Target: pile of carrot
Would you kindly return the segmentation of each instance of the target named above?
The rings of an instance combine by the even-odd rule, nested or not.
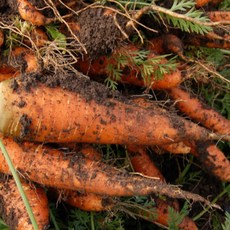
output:
[[[102,211],[129,208],[120,201],[120,197],[148,196],[156,205],[127,211],[141,218],[167,228],[170,222],[169,207],[176,212],[180,211],[178,199],[185,199],[211,206],[210,202],[202,196],[183,190],[178,186],[167,184],[164,176],[154,163],[147,150],[160,154],[167,152],[173,154],[192,154],[201,164],[203,169],[210,175],[223,182],[230,182],[230,160],[217,146],[218,141],[230,141],[230,121],[195,95],[190,94],[183,86],[187,79],[184,69],[190,64],[184,62],[184,43],[174,31],[149,39],[144,46],[127,42],[110,52],[93,59],[86,54],[79,54],[77,63],[71,64],[72,72],[67,68],[60,73],[54,68],[44,69],[45,58],[41,60],[44,50],[52,43],[50,34],[46,34],[46,25],[58,21],[62,22],[60,31],[68,36],[81,30],[77,23],[67,19],[74,13],[69,9],[77,4],[73,2],[66,3],[69,14],[66,17],[66,23],[60,20],[61,14],[58,10],[64,3],[49,1],[49,9],[53,9],[53,17],[46,16],[42,8],[35,6],[28,0],[17,0],[17,12],[23,20],[27,21],[31,26],[28,37],[22,38],[18,44],[8,49],[6,40],[10,32],[0,27],[0,50],[2,59],[0,65],[0,137],[21,179],[22,186],[28,199],[38,225],[38,229],[46,229],[49,225],[49,202],[44,188],[50,189],[54,196],[61,198],[61,201],[85,211]],[[12,173],[6,160],[0,150],[0,206],[1,216],[11,229],[34,229],[14,181],[11,177]],[[168,63],[167,56],[163,57],[150,75],[143,76],[142,65],[134,64],[131,58],[127,58],[121,66],[118,62],[119,57],[132,55],[143,51],[147,52],[146,60],[157,58],[162,54],[173,53],[182,58],[175,67],[166,72],[159,78],[156,73],[160,66]],[[120,169],[105,162],[102,155],[92,144],[103,145],[121,145],[126,152],[129,163],[129,170]],[[120,77],[117,83],[126,89],[122,92],[110,90],[101,82],[109,76],[109,67],[119,65]],[[147,95],[155,96],[154,89],[163,99],[168,98],[170,109],[154,100],[146,99],[145,95],[130,95],[128,84],[139,90],[144,88]],[[206,13],[212,22],[229,20],[228,12],[211,11]],[[199,229],[191,218],[186,216],[176,225],[180,229],[188,230]],[[196,0],[196,7],[201,8],[208,4],[214,7],[222,1],[204,1]],[[109,9],[100,9],[105,17],[113,17],[115,22],[118,23],[115,12]],[[229,43],[225,37],[221,44],[212,46],[229,49]],[[64,44],[65,48],[61,51],[64,57],[71,44]],[[127,33],[123,28],[119,28],[122,33]],[[3,55],[7,50],[8,58]],[[202,35],[200,40],[208,38]],[[69,152],[63,151],[65,147]],[[203,45],[209,47],[208,43]],[[14,214],[12,219],[12,209]]]

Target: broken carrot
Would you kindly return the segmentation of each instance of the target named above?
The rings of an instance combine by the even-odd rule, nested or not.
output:
[[[37,82],[39,78],[43,81],[47,79],[47,84],[56,85],[60,83],[50,81],[53,77],[43,74],[38,73],[33,75],[25,75],[21,79],[17,78],[0,83],[0,121],[0,131],[6,135],[8,135],[26,140],[46,142],[82,142],[112,144],[126,144],[145,145],[164,144],[178,142],[189,139],[194,140],[214,140],[219,139],[219,136],[201,127],[174,114],[155,109],[155,110],[143,108],[135,104],[118,94],[114,94],[103,85],[75,75],[66,75],[59,79],[65,84],[71,80],[70,86],[76,92],[71,92],[59,87],[51,88]],[[224,136],[223,139],[228,140],[230,136]],[[33,87],[33,76],[36,83]],[[62,87],[67,87],[63,84]]]
[[[7,151],[16,170],[20,171],[20,174],[29,179],[40,184],[61,189],[79,190],[88,193],[93,193],[108,196],[124,196],[145,195],[154,193],[169,196],[175,198],[189,199],[206,203],[209,205],[211,204],[204,198],[196,194],[185,191],[183,191],[177,187],[168,185],[165,183],[153,178],[147,178],[137,175],[130,174],[126,171],[119,170],[109,165],[97,161],[93,161],[84,157],[80,154],[75,153],[73,156],[67,155],[56,149],[52,149],[45,146],[26,142],[22,143],[15,143],[12,139],[2,137],[2,141]],[[6,174],[10,174],[10,171],[3,154],[0,154],[0,171]]]
[[[34,229],[31,222],[22,199],[16,185],[14,180],[11,178],[0,182],[0,194],[1,198],[0,205],[0,214],[4,221],[9,227],[10,229],[25,230],[32,230]],[[35,186],[31,184],[26,183],[25,181],[21,181],[22,186],[30,205],[39,229],[40,230],[46,229],[49,224],[49,215],[48,200],[44,190],[41,188],[35,188]]]
[[[196,97],[191,95],[183,89],[178,87],[174,88],[172,88],[168,90],[170,97],[174,99],[176,103],[176,105],[180,110],[191,118],[198,122],[199,122],[206,127],[220,134],[226,135],[230,135],[230,121],[222,116],[221,114],[216,111],[212,108],[206,105],[200,100]]]

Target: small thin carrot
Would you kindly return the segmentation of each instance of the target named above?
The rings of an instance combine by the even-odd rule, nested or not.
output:
[[[56,81],[52,83],[52,77],[47,75],[38,73],[34,75],[23,75],[23,78],[18,78],[6,81],[0,83],[0,130],[2,133],[27,140],[46,142],[82,142],[112,144],[128,144],[145,145],[164,144],[178,142],[189,139],[194,140],[215,140],[220,138],[219,135],[210,132],[206,129],[176,115],[156,109],[155,110],[143,108],[131,102],[117,93],[113,95],[104,85],[94,82],[82,77],[73,75],[66,75],[59,79],[62,83],[62,87],[68,87],[65,83],[71,80],[70,85],[75,92],[71,92],[60,87],[52,88],[46,86],[38,82],[40,76],[41,81],[47,80],[47,84],[56,85],[61,84]],[[225,141],[229,139],[229,136],[224,136]]]
[[[191,149],[191,147],[190,147],[183,142],[176,142],[178,143],[167,144],[163,145],[151,146],[156,152],[161,154],[163,150],[164,153],[165,151],[173,154],[186,154],[190,153]]]
[[[223,181],[230,181],[230,162],[226,157],[222,151],[215,145],[215,143],[210,142],[206,141],[208,142],[196,141],[198,142],[188,142],[188,145],[192,146],[191,147],[191,152],[201,163],[203,167],[206,171],[210,173],[220,180]]]
[[[11,229],[24,230],[33,230],[33,227],[31,223],[30,219],[16,185],[14,179],[10,178],[5,181],[0,181],[0,194],[1,198],[0,205],[0,214],[5,222]],[[49,224],[49,215],[48,200],[46,195],[44,189],[40,188],[35,188],[31,183],[29,184],[24,181],[21,182],[25,193],[29,202],[37,223],[39,230],[42,230],[47,228]]]
[[[89,160],[80,154],[75,153],[73,156],[67,155],[56,149],[52,149],[44,146],[26,142],[18,144],[11,139],[2,137],[2,141],[7,151],[16,170],[20,171],[20,174],[29,179],[40,184],[61,189],[80,190],[89,193],[94,193],[109,196],[124,196],[145,195],[155,193],[168,196],[175,198],[189,199],[206,203],[210,206],[210,202],[198,195],[185,191],[183,191],[177,187],[168,185],[165,183],[153,178],[147,178],[137,175],[131,174],[126,171],[122,171],[101,162]],[[10,174],[10,171],[6,162],[2,154],[0,154],[0,171],[6,174]]]
[[[142,146],[127,146],[127,148],[130,158],[131,163],[135,171],[138,172],[142,173],[147,176],[154,177],[158,177],[160,180],[165,181],[164,177],[163,176],[159,170],[155,165],[148,155],[146,151],[146,148]],[[155,209],[152,211],[138,210],[138,214],[143,218],[149,221],[157,223],[166,226],[168,226],[169,222],[169,206],[172,206],[169,201],[160,199],[159,197],[154,197],[153,200],[154,198],[155,205],[148,208],[150,208]],[[182,229],[193,230],[197,229],[196,225],[190,218],[186,217],[184,218],[183,218],[182,222],[178,224],[179,229]],[[179,204],[177,200],[173,200],[173,206],[176,212],[179,208]]]
[[[37,10],[36,9],[28,0],[17,0],[18,8],[19,13],[21,17],[25,20],[30,22],[30,23],[34,25],[39,26],[45,25],[50,23],[54,20],[53,19],[45,17],[44,15]]]
[[[216,111],[212,108],[203,103],[203,102],[196,97],[191,95],[186,91],[181,88],[177,87],[175,88],[169,89],[168,92],[171,98],[172,98],[176,101],[176,105],[182,112],[186,114],[191,118],[198,122],[199,122],[206,127],[220,134],[226,135],[230,135],[230,121],[222,116],[221,114]]]

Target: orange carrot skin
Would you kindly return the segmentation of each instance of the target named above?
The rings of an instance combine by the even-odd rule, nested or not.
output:
[[[222,115],[213,109],[214,108],[209,107],[203,103],[197,98],[192,96],[187,92],[181,88],[177,87],[178,88],[173,88],[169,90],[168,91],[169,95],[175,100],[176,100],[176,106],[183,112],[196,121],[200,122],[202,124],[206,127],[220,134],[221,134],[225,135],[230,134],[230,121],[222,116]]]
[[[163,151],[161,150],[166,151],[173,154],[186,154],[190,153],[191,149],[191,147],[190,147],[183,142],[179,142],[175,143],[162,145],[159,145],[155,147],[153,145],[154,151],[155,149],[158,154],[158,152],[160,153]],[[159,148],[159,151],[157,151],[157,148]]]
[[[14,180],[10,178],[6,181],[0,183],[0,199],[1,215],[6,224],[9,225],[10,229],[23,230],[34,230],[30,220],[24,204]],[[42,188],[38,188],[32,187],[32,185],[25,182],[26,181],[21,181],[23,188],[29,202],[39,229],[40,230],[46,229],[49,224],[49,215],[48,200],[46,194]]]
[[[74,191],[69,190],[65,190],[63,196],[63,201],[68,204],[74,207],[76,207],[82,210],[87,211],[98,211],[96,212],[108,210],[114,207],[115,203],[115,200],[114,200],[110,197],[98,195],[99,194],[89,193],[82,193]]]
[[[4,43],[4,34],[2,30],[0,28],[0,48]]]
[[[230,180],[230,162],[226,157],[222,151],[214,144],[214,143],[206,141],[208,142],[197,141],[199,142],[192,142],[188,143],[191,147],[191,152],[202,164],[206,171],[210,173],[220,180],[229,182]]]
[[[28,21],[34,25],[39,26],[45,25],[51,23],[52,20],[49,18],[47,18],[41,13],[37,10],[35,8],[28,0],[17,0],[18,4],[18,10],[20,15],[24,20]]]
[[[152,110],[139,107],[128,101],[125,103],[119,100],[108,98],[101,101],[101,97],[92,97],[92,99],[87,98],[92,83],[86,79],[84,87],[85,93],[75,93],[59,88],[50,88],[40,84],[28,91],[24,90],[19,80],[13,80],[0,82],[0,98],[2,98],[0,105],[0,121],[0,131],[4,134],[32,141],[49,142],[82,142],[112,144],[122,144],[151,145],[177,142],[187,139],[196,140],[205,139],[210,139],[210,133],[205,129],[193,123],[175,115]],[[12,85],[16,85],[16,90],[12,90]],[[83,81],[76,78],[75,81]],[[104,86],[100,85],[101,89]]]
[[[207,203],[209,202],[198,195],[183,191],[183,195],[179,188],[172,187],[158,180],[151,178],[145,178],[137,175],[129,174],[128,172],[119,170],[113,167],[97,161],[90,160],[82,156],[82,154],[75,154],[71,156],[64,154],[58,150],[48,148],[43,145],[36,145],[32,143],[24,143],[18,144],[11,139],[2,137],[3,142],[15,168],[26,178],[40,184],[56,188],[82,191],[88,193],[93,193],[108,196],[124,196],[145,195],[154,193],[158,193],[162,195],[169,195],[174,198],[190,199]],[[0,171],[6,174],[10,174],[10,171],[2,153],[0,155]]]
[[[211,12],[207,12],[207,14],[211,21],[217,22],[218,21],[230,21],[230,12],[228,11],[209,11]]]

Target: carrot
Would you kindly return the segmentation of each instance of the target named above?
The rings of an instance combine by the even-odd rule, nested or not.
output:
[[[125,70],[120,79],[119,82],[129,84],[140,86],[147,86],[145,85],[151,86],[152,89],[166,89],[177,86],[184,80],[179,70],[177,69],[169,73],[165,74],[160,78],[158,78],[153,74],[149,78],[148,76],[144,79],[140,75],[140,69],[134,68],[133,63],[129,63],[122,69],[130,69],[129,71]],[[102,75],[108,75],[107,67],[110,65],[116,65],[117,55],[124,54],[130,55],[126,51],[138,51],[137,47],[132,45],[128,45],[118,50],[114,51],[111,57],[102,56],[95,60],[91,60],[87,59],[78,61],[78,68],[81,72],[90,76],[91,77],[96,77]],[[150,59],[156,57],[155,53],[150,53],[147,58]],[[162,57],[161,64],[168,61]]]
[[[177,187],[170,186],[153,178],[146,178],[138,175],[134,175],[127,172],[119,170],[109,165],[88,159],[77,153],[72,156],[64,154],[59,150],[49,148],[42,145],[37,145],[27,142],[18,144],[9,138],[2,138],[2,141],[5,146],[16,169],[26,178],[40,184],[56,188],[83,191],[87,193],[93,193],[108,196],[124,196],[145,195],[155,193],[157,193],[175,198],[190,199],[196,201],[200,201],[210,205],[210,202],[198,195],[185,191],[183,191]],[[6,162],[2,154],[0,154],[0,171],[6,174],[10,174],[10,171]]]
[[[8,79],[16,77],[19,73],[19,71],[15,68],[4,63],[4,64],[1,65],[0,70],[0,82],[1,82]]]
[[[215,5],[213,6],[220,4],[218,3],[222,2],[222,0],[195,0],[196,4],[196,7],[199,8],[208,4]]]
[[[208,12],[207,13],[207,14],[211,21],[215,22],[220,21],[230,21],[230,12],[228,11],[210,11]]]
[[[63,198],[62,196],[64,202],[74,207],[76,207],[82,210],[87,211],[103,211],[108,210],[114,207],[116,203],[116,201],[110,197],[106,196],[104,196],[92,193],[82,193],[75,191],[68,190],[64,190],[63,194]]]
[[[214,144],[214,143],[206,141],[208,142],[196,141],[198,142],[190,142],[187,144],[191,146],[191,152],[201,163],[204,169],[213,175],[217,178],[222,181],[230,181],[230,162],[226,157],[222,151]]]
[[[32,24],[38,26],[40,26],[48,24],[52,22],[53,20],[52,18],[48,18],[46,17],[41,13],[37,10],[36,9],[28,0],[17,0],[18,6],[18,10],[20,15],[24,20],[28,21]]]
[[[16,67],[20,67],[22,72],[26,72],[28,73],[33,72],[37,72],[40,68],[38,61],[34,53],[30,50],[24,47],[17,47],[11,52],[10,57],[11,55],[13,59],[14,60],[10,62]]]
[[[31,31],[30,35],[31,39],[34,43],[36,46],[37,47],[41,47],[45,46],[48,40],[48,37],[46,33],[40,28],[37,28],[37,27],[32,30]],[[26,44],[30,46],[31,45],[31,41],[29,39],[25,39],[24,42]]]
[[[160,180],[165,181],[164,177],[163,176],[159,170],[155,165],[148,155],[144,146],[127,146],[128,151],[130,158],[131,163],[135,171],[138,172],[142,173],[147,176],[154,177],[158,177]],[[168,226],[170,217],[169,216],[169,206],[172,206],[169,201],[163,200],[157,197],[154,197],[155,205],[154,207],[149,207],[150,209],[154,208],[154,211],[149,211],[139,210],[138,213],[141,217],[149,221],[160,224],[166,226]],[[196,225],[190,218],[186,217],[184,218],[183,218],[182,222],[178,224],[179,229],[189,229],[187,230],[197,229]],[[177,200],[173,200],[173,206],[175,209],[175,211],[178,211],[179,207]]]
[[[186,154],[190,153],[191,149],[190,147],[183,142],[176,142],[178,143],[167,144],[154,146],[150,146],[154,149],[154,151],[160,154],[162,154],[162,151],[166,151],[173,154]]]
[[[20,195],[14,180],[10,178],[3,183],[3,181],[0,182],[0,214],[4,221],[9,227],[10,229],[25,230],[34,230],[24,204],[22,199]],[[36,188],[30,184],[23,181],[21,183],[30,205],[32,210],[39,229],[40,230],[46,229],[49,224],[49,214],[48,201],[45,193],[42,188]]]
[[[113,98],[112,92],[100,84],[79,76],[71,75],[62,76],[62,87],[67,87],[66,83],[71,80],[70,85],[75,92],[68,91],[59,87],[55,88],[46,87],[45,85],[38,82],[39,78],[43,81],[47,78],[47,84],[55,85],[60,84],[56,81],[52,83],[52,76],[42,75],[25,75],[21,78],[5,81],[0,83],[0,107],[1,111],[0,116],[0,131],[5,134],[31,141],[52,142],[80,142],[112,144],[125,144],[148,145],[172,143],[188,139],[195,140],[200,140],[219,139],[218,135],[211,133],[207,130],[174,114],[170,114],[157,109],[153,110],[140,107],[116,93],[117,98]],[[230,136],[225,136],[224,139],[228,140]],[[34,85],[34,88],[29,88]]]
[[[149,176],[155,177],[162,181],[165,181],[164,177],[160,171],[154,164],[151,159],[149,155],[147,154],[146,147],[142,146],[129,145],[128,144],[127,149],[130,159],[130,161],[134,170],[143,174]]]
[[[182,112],[186,114],[191,118],[199,122],[206,127],[220,134],[226,135],[230,135],[230,121],[224,117],[212,108],[206,105],[198,99],[198,98],[191,95],[187,92],[181,88],[177,87],[168,90],[169,95],[175,100],[176,100],[176,105]]]

